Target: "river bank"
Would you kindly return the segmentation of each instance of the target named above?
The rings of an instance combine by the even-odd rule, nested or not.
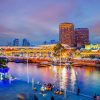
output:
[[[24,81],[23,81],[18,80],[14,81],[10,84],[1,84],[0,82],[0,99],[3,100],[8,100],[9,97],[9,100],[17,100],[18,94],[22,93],[25,94],[27,99],[25,100],[32,100],[33,96],[34,98],[34,93],[38,98],[40,100],[50,100],[51,96],[54,96],[55,100],[63,100],[68,99],[69,100],[73,100],[74,97],[74,100],[92,100],[92,98],[88,96],[84,95],[81,95],[77,96],[73,91],[73,93],[69,91],[66,92],[66,99],[64,95],[59,95],[61,96],[57,95],[53,95],[55,94],[52,92],[46,92],[45,95],[42,95],[39,90],[39,87],[36,85],[38,87],[38,91],[36,91],[36,92],[32,90],[32,84],[30,83],[28,83]]]

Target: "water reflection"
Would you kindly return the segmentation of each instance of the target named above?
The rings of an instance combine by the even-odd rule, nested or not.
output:
[[[75,90],[77,87],[77,81],[79,85],[79,86],[81,89],[81,91],[87,94],[93,94],[94,92],[99,93],[100,87],[100,70],[97,69],[92,67],[88,67],[82,68],[84,67],[79,68],[79,67],[68,69],[66,67],[52,66],[48,67],[44,67],[38,68],[38,66],[34,64],[29,64],[29,73],[30,83],[32,79],[32,77],[35,81],[35,82],[39,81],[46,82],[46,83],[50,82],[54,83],[56,87],[60,88],[65,89],[66,92],[66,88],[68,90],[75,91]],[[10,68],[10,73],[14,75],[16,77],[22,80],[27,81],[27,72],[26,67],[27,65],[26,64],[8,63],[8,65]],[[77,78],[76,76],[75,72],[76,74],[77,72]]]

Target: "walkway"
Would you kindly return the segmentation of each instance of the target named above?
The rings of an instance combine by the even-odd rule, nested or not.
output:
[[[64,97],[64,95],[60,96],[56,95],[55,96],[53,92],[48,92],[44,95],[41,94],[39,90],[36,92],[32,91],[32,86],[30,82],[29,84],[23,81],[14,81],[10,84],[6,84],[8,83],[2,84],[2,82],[0,82],[0,100],[9,100],[7,99],[12,100],[17,100],[17,95],[20,93],[25,93],[27,95],[27,99],[25,100],[34,100],[32,99],[34,94],[36,94],[39,100],[50,100],[50,97],[53,95],[55,98],[55,100],[87,100],[91,100],[93,99],[89,96],[84,95],[82,94],[79,96],[78,96],[74,93],[70,91],[67,91],[66,98],[66,99]]]

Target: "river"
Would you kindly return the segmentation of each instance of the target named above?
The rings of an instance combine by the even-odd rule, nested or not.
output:
[[[39,68],[36,64],[29,64],[28,68],[29,76],[30,83],[32,80],[32,77],[36,83],[37,82],[39,81],[48,83],[50,82],[55,84],[56,86],[57,87],[72,91],[75,91],[77,87],[79,87],[81,91],[81,93],[85,94],[86,95],[93,95],[95,93],[99,95],[100,95],[100,69],[98,69],[94,67],[73,67],[70,69],[69,69],[65,67],[53,66],[47,67],[43,67]],[[10,73],[14,76],[21,80],[26,81],[27,81],[27,64],[19,63],[14,63],[10,62],[9,64],[8,62],[8,65],[10,69],[9,73]]]

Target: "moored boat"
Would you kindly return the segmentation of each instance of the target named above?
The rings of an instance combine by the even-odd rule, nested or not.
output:
[[[73,63],[72,65],[83,66],[89,66],[100,67],[100,60],[98,59],[94,59],[86,58],[82,58],[80,59],[72,59]],[[77,61],[77,65],[76,63]]]

